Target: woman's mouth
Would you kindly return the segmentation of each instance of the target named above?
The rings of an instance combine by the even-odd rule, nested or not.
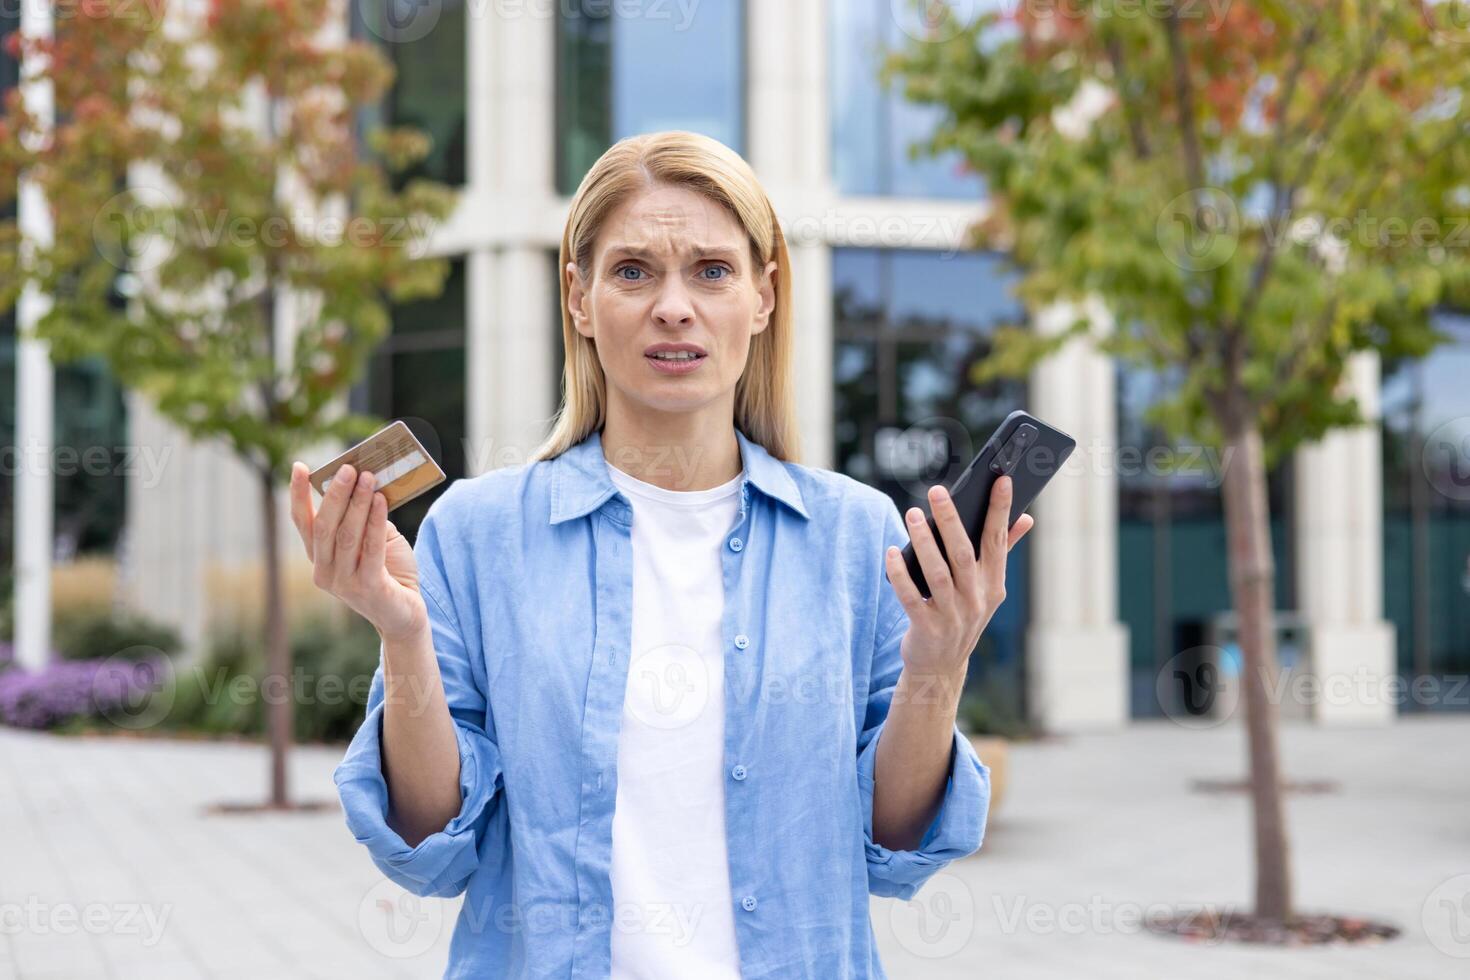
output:
[[[689,373],[696,369],[707,356],[688,351],[666,351],[645,355],[646,360],[650,361],[656,371],[669,374],[684,374]]]

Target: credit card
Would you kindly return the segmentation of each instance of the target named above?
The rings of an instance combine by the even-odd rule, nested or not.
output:
[[[375,489],[384,492],[389,512],[446,480],[446,475],[403,421],[397,420],[347,450],[310,474],[309,481],[319,494],[324,495],[328,484],[344,464],[350,464],[358,474],[367,469],[374,474]]]

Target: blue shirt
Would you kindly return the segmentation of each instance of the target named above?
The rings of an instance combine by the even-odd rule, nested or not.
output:
[[[366,717],[334,775],[349,828],[384,874],[418,896],[465,896],[452,939],[446,978],[605,978],[609,974],[611,929],[626,927],[612,903],[610,866],[618,736],[629,663],[632,604],[631,504],[610,481],[599,431],[560,455],[455,481],[429,508],[414,546],[433,642],[460,750],[462,811],[413,848],[386,823],[388,794],[380,763],[383,678],[381,664],[371,684]],[[888,496],[845,475],[778,460],[736,428],[744,470],[740,509],[721,554],[726,599],[720,633],[725,643],[725,808],[731,892],[743,978],[883,978],[869,916],[869,894],[909,899],[940,867],[981,847],[990,796],[989,771],[957,727],[943,803],[916,850],[889,850],[871,838],[875,753],[901,668],[900,644],[910,621],[885,577],[883,550],[909,541],[897,508]]]

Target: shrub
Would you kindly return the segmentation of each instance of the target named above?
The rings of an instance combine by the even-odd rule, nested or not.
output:
[[[376,631],[358,616],[352,616],[345,628],[334,626],[328,616],[305,616],[293,626],[290,642],[292,656],[291,695],[295,701],[294,736],[299,742],[350,740],[364,717],[368,687],[379,661],[380,643]],[[256,631],[229,629],[215,633],[203,664],[179,674],[174,703],[165,723],[173,727],[217,734],[234,734],[263,737],[266,732],[264,685],[266,670],[264,654]]]
[[[7,670],[0,674],[0,723],[28,729],[46,729],[77,719],[105,717],[110,713],[135,704],[152,689],[162,662],[162,657],[137,661],[104,660],[82,661],[55,661],[40,671]]]
[[[55,647],[59,655],[65,660],[97,660],[120,654],[132,659],[145,659],[158,653],[174,654],[182,645],[176,631],[140,613],[132,612],[114,614],[108,607],[100,606],[74,607],[64,615],[58,615],[53,630]]]

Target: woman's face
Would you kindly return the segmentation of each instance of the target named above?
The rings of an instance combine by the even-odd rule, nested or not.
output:
[[[609,388],[609,410],[620,400],[623,407],[681,414],[707,408],[727,418],[733,413],[734,389],[745,367],[752,336],[766,329],[774,304],[775,261],[758,270],[754,267],[749,240],[738,220],[719,204],[688,188],[661,184],[646,188],[619,206],[607,219],[595,241],[588,281],[584,284],[573,262],[567,265],[569,308],[577,331],[594,341]]]

